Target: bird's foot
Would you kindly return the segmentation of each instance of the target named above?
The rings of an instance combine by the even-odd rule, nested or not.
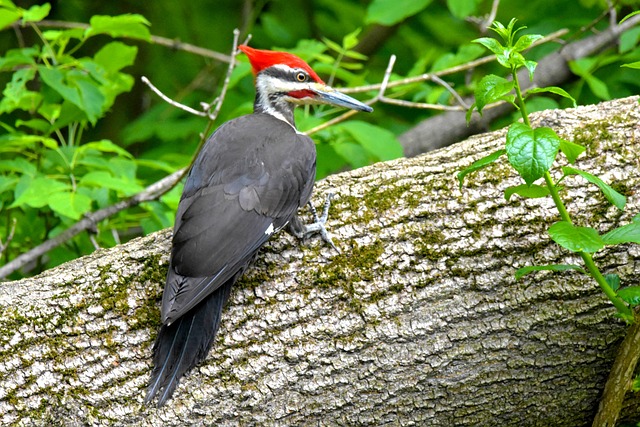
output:
[[[304,240],[315,234],[319,234],[323,241],[328,244],[339,254],[341,253],[334,243],[325,225],[327,220],[332,198],[334,197],[334,193],[329,193],[326,197],[321,215],[319,217],[315,208],[311,202],[307,203],[312,213],[314,223],[306,225],[300,223],[296,216],[296,221],[292,221],[287,228],[290,233],[299,239]]]

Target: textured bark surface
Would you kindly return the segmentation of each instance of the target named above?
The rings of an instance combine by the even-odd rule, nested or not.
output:
[[[505,201],[502,189],[520,182],[506,166],[506,160],[469,177],[459,190],[455,172],[503,145],[504,131],[479,136],[428,155],[385,163],[332,177],[317,184],[316,203],[329,191],[337,192],[329,224],[343,255],[336,255],[315,240],[300,248],[288,235],[280,235],[262,251],[258,261],[232,293],[215,347],[208,359],[181,382],[172,401],[161,409],[141,405],[151,369],[151,346],[158,327],[158,309],[169,250],[169,229],[66,264],[38,277],[0,285],[0,423],[24,425],[303,425],[572,426],[589,425],[625,328],[594,282],[575,272],[534,274],[517,281],[512,276],[518,266],[579,261],[548,240],[545,227],[557,219],[550,199]],[[594,106],[539,113],[533,123],[546,125],[589,147],[576,166],[602,177],[629,197],[624,214],[607,205],[597,188],[576,177],[565,180],[568,207],[580,224],[596,219],[601,232],[625,223],[640,210],[640,116],[637,97]],[[595,257],[605,273],[617,271],[626,285],[640,282],[640,248],[636,244],[609,248]],[[628,395],[623,413],[627,420],[640,418],[640,396]]]

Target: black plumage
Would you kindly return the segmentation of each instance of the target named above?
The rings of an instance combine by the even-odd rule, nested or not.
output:
[[[314,183],[316,154],[314,144],[310,138],[297,132],[290,124],[271,115],[258,113],[238,118],[224,124],[210,137],[193,166],[187,179],[176,217],[171,258],[162,304],[161,317],[163,324],[154,347],[154,368],[146,399],[148,403],[159,391],[158,405],[162,405],[172,394],[181,376],[207,356],[219,326],[221,312],[233,284],[241,275],[270,236],[289,222],[300,207],[308,203]]]
[[[220,324],[221,313],[233,285],[255,257],[261,246],[276,232],[284,227],[295,236],[301,238],[316,233],[335,248],[325,229],[327,202],[324,214],[309,226],[302,224],[296,215],[297,210],[309,202],[315,177],[316,155],[313,140],[295,130],[293,111],[297,104],[330,104],[367,112],[373,111],[370,107],[327,86],[303,60],[289,53],[259,50],[240,45],[239,49],[249,57],[256,80],[256,95],[253,114],[234,119],[222,125],[209,139],[200,152],[190,171],[177,212],[170,263],[162,301],[161,315],[162,325],[154,346],[153,369],[145,402],[150,402],[157,395],[159,407],[170,398],[182,376],[207,356]]]

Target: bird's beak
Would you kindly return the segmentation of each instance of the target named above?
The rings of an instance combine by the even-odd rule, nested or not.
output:
[[[347,108],[360,111],[368,112],[372,112],[373,108],[328,86],[317,84],[312,90],[316,95],[313,101]]]

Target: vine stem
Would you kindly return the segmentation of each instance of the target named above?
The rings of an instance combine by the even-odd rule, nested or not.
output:
[[[581,257],[589,273],[597,283],[625,321],[629,323],[633,323],[634,319],[633,313],[626,303],[620,298],[609,284],[595,263],[591,254],[587,252],[581,251],[578,253]],[[559,194],[556,186],[549,172],[547,170],[543,176],[548,189],[562,220],[570,224],[574,224],[566,208]],[[523,97],[517,76],[517,69],[512,65],[511,72],[513,78],[517,104],[524,122],[527,126],[531,127]]]

